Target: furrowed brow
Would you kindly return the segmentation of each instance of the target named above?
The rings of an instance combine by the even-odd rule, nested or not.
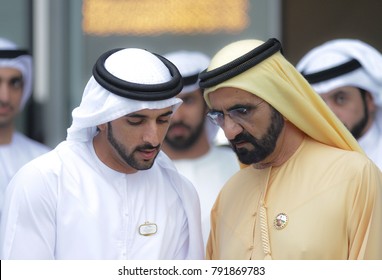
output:
[[[253,104],[236,104],[232,106],[227,109],[227,111],[228,111],[240,108],[246,108],[251,109],[256,107],[258,107],[253,105]]]
[[[159,116],[164,117],[169,116],[173,114],[173,113],[172,109],[171,111],[169,111]]]
[[[214,113],[222,113],[224,112],[219,110],[213,109],[209,109],[209,111],[207,112]]]
[[[124,117],[137,118],[147,118],[147,116],[145,115],[134,113],[132,114],[127,115]]]

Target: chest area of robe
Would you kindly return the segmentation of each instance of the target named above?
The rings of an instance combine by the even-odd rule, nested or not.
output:
[[[273,259],[346,259],[348,252],[348,226],[352,204],[352,200],[357,179],[344,167],[344,162],[330,161],[331,165],[323,166],[318,166],[314,164],[315,157],[306,157],[302,155],[280,167],[267,170],[246,172],[241,176],[230,182],[228,188],[225,188],[219,202],[223,207],[218,208],[217,238],[219,246],[218,253],[220,259],[263,259],[266,254],[264,244],[268,243]],[[261,214],[260,207],[264,206],[266,216]],[[264,236],[264,231],[268,232]],[[267,243],[264,238],[268,239]]]

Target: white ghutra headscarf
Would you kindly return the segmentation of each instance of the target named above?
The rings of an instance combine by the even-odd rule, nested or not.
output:
[[[307,75],[329,69],[345,63],[355,59],[361,64],[360,68],[342,75],[316,83],[312,83],[312,86],[316,92],[320,94],[328,92],[336,88],[346,86],[351,86],[361,88],[371,93],[377,106],[382,107],[382,55],[379,51],[367,44],[359,40],[353,39],[336,39],[327,42],[309,51],[299,62],[296,67],[303,75]]]
[[[180,50],[163,55],[177,66],[183,78],[184,86],[180,94],[191,93],[200,88],[198,75],[207,68],[210,62],[210,58],[206,54],[196,51],[192,51]],[[209,141],[212,143],[215,139],[220,128],[214,124],[207,117],[205,127]]]
[[[26,104],[32,93],[32,59],[31,55],[26,53],[26,52],[16,57],[12,57],[0,56],[0,68],[13,68],[18,70],[22,73],[23,83],[24,83],[23,88],[23,93],[20,105],[20,112],[24,108]],[[16,51],[21,50],[16,44],[9,40],[4,38],[0,38],[0,51]]]
[[[130,113],[145,109],[159,109],[174,106],[174,112],[182,102],[179,98],[173,97],[161,100],[149,101],[132,99],[115,94],[103,87],[95,78],[93,74],[86,86],[83,95],[81,103],[72,113],[73,121],[71,126],[68,130],[67,140],[78,141],[85,142],[93,138],[96,133],[96,126],[114,120]],[[104,66],[109,75],[128,82],[145,86],[153,86],[168,82],[173,78],[168,68],[157,56],[145,50],[134,48],[118,50],[105,59]]]

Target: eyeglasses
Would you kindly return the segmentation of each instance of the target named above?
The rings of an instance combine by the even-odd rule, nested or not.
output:
[[[223,127],[224,125],[225,119],[225,115],[228,115],[234,122],[242,125],[251,121],[253,114],[258,106],[259,105],[265,101],[263,99],[262,101],[252,106],[242,106],[228,110],[227,113],[225,113],[218,111],[211,111],[207,113],[207,115],[212,122],[216,125]]]

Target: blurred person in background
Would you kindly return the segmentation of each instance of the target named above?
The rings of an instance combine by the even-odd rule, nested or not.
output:
[[[198,74],[208,67],[210,58],[202,52],[180,50],[165,55],[165,57],[175,64],[179,70],[183,78],[183,88],[181,92],[178,96],[183,102],[179,109],[174,113],[172,120],[163,145],[163,149],[170,158],[172,159],[180,173],[186,176],[194,185],[199,195],[201,206],[203,238],[206,245],[210,229],[210,212],[214,202],[223,185],[235,172],[239,170],[239,163],[237,157],[230,147],[226,146],[217,146],[215,142],[219,127],[213,124],[206,116],[208,108],[203,98],[202,92],[198,84]]]
[[[353,39],[335,39],[318,46],[309,51],[299,62],[296,67],[304,76],[331,109],[350,131],[357,140],[366,153],[376,164],[382,170],[382,54],[377,50],[371,46],[359,40]]]
[[[0,38],[0,221],[1,217],[5,189],[13,176],[22,166],[31,160],[44,153],[48,152],[50,148],[28,137],[16,130],[16,119],[25,106],[32,93],[32,57],[26,50],[19,49],[17,45],[5,38]]]

